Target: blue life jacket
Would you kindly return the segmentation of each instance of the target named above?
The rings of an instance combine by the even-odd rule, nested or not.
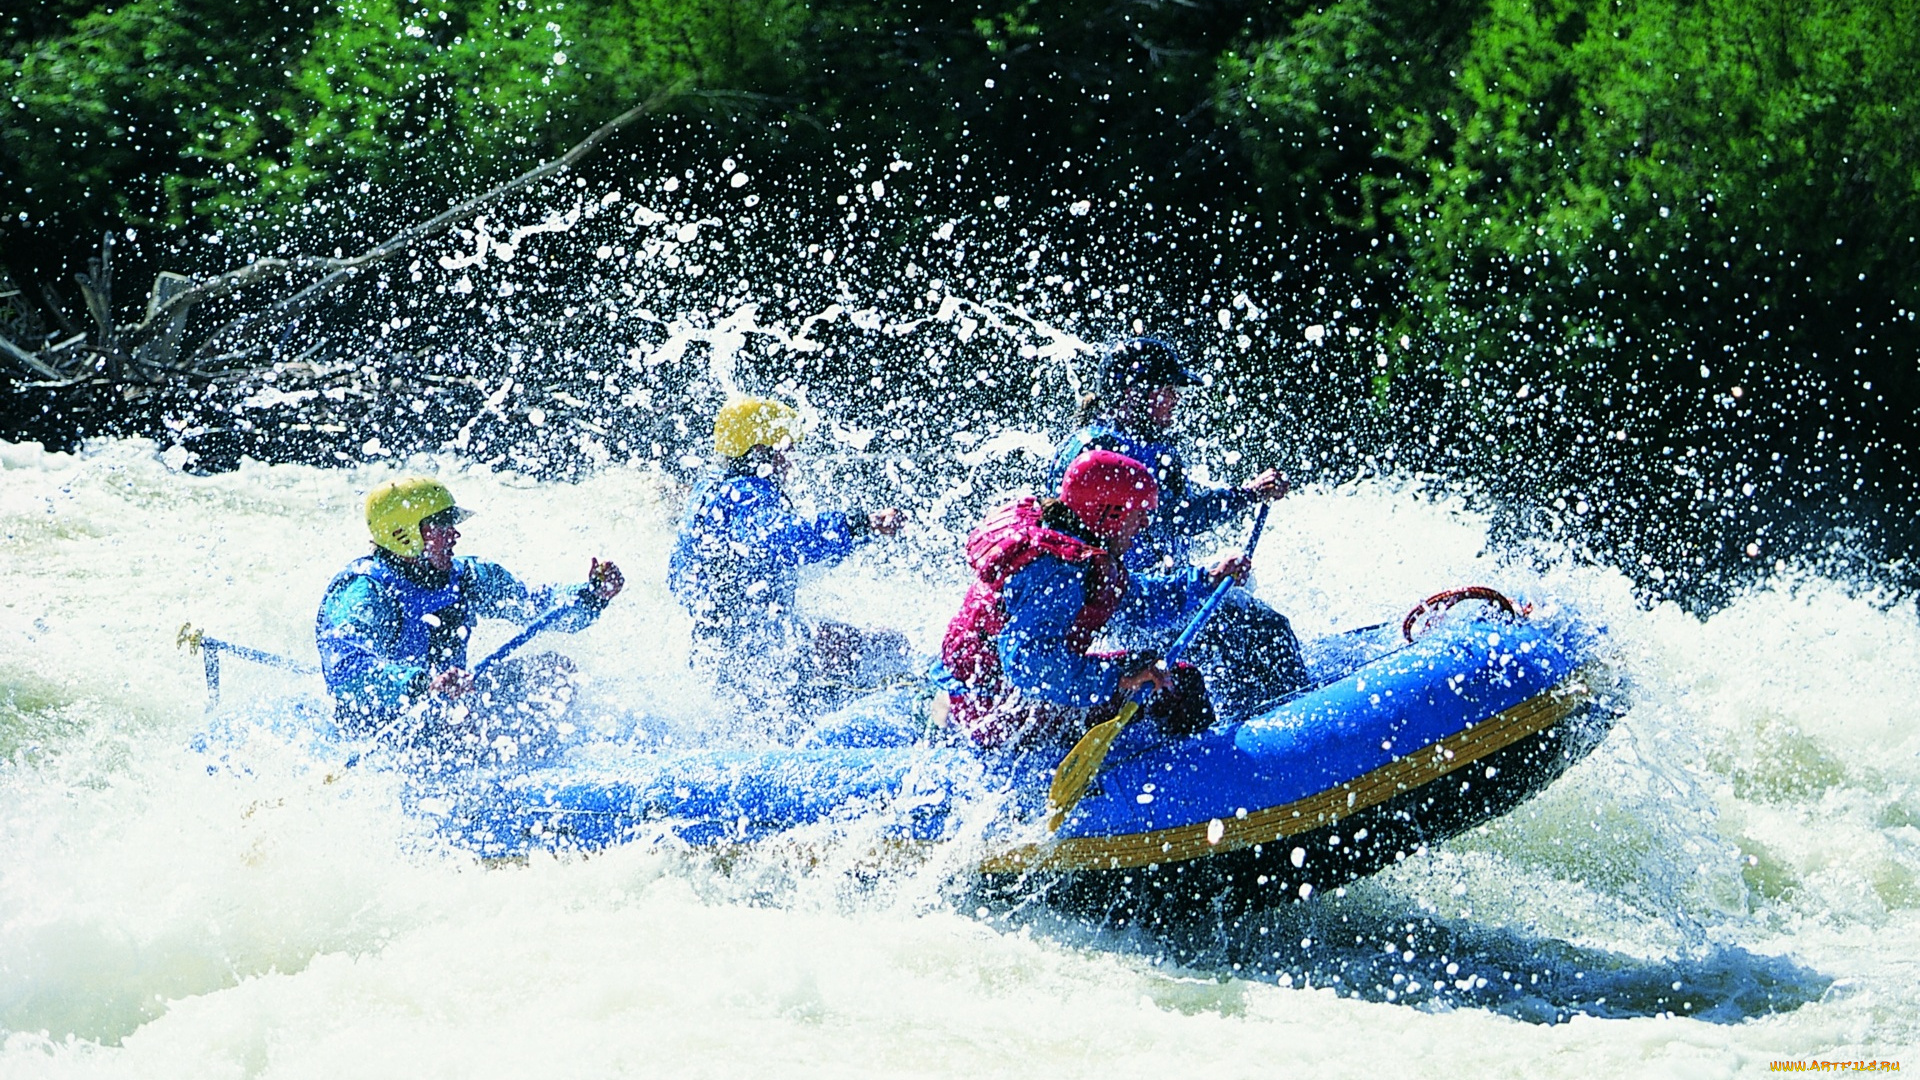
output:
[[[399,636],[393,648],[394,660],[427,666],[431,659],[440,659],[444,666],[466,667],[466,633],[475,621],[464,609],[457,625],[449,626],[446,620],[438,617],[430,624],[425,617],[459,605],[462,599],[463,565],[456,559],[449,569],[447,584],[437,589],[428,589],[409,580],[380,558],[364,557],[350,564],[342,573],[367,575],[387,590],[403,611]],[[437,635],[443,641],[454,639],[440,650],[432,649]],[[431,657],[434,651],[452,651],[454,655],[443,658]]]
[[[695,620],[698,630],[724,631],[738,645],[751,649],[751,643],[734,635],[753,634],[757,626],[797,619],[793,601],[802,567],[812,564],[831,565],[840,561],[864,539],[844,513],[827,512],[810,519],[797,515],[774,479],[753,474],[717,472],[702,479],[691,493],[669,561],[668,583],[674,596]]]

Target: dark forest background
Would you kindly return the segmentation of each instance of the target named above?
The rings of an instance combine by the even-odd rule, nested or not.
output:
[[[1920,24],[1910,0],[1342,0],[1321,4],[1183,0],[871,0],[330,0],[316,5],[232,0],[42,0],[0,21],[0,332],[8,341],[0,437],[65,447],[92,435],[134,434],[188,447],[202,469],[252,457],[327,462],[441,447],[555,476],[623,455],[675,464],[696,439],[662,407],[636,409],[578,315],[612,294],[590,226],[520,261],[517,298],[452,301],[438,272],[407,251],[297,314],[275,305],[359,251],[552,158],[641,102],[650,106],[567,173],[518,196],[508,216],[646,177],[685,176],[679,221],[731,206],[744,216],[673,303],[738,301],[727,284],[756,272],[827,301],[853,277],[908,303],[948,256],[973,295],[1014,297],[1094,340],[1142,324],[1172,334],[1221,377],[1196,436],[1243,471],[1273,461],[1308,479],[1392,470],[1457,478],[1485,498],[1510,539],[1555,535],[1631,571],[1648,591],[1708,607],[1785,561],[1884,585],[1919,583],[1914,415],[1920,400]],[[832,410],[894,431],[1030,418],[1043,392],[988,336],[938,353],[885,348],[839,323],[802,381]],[[276,269],[174,313],[158,308],[173,290],[268,259]],[[319,391],[289,410],[236,410],[262,387]],[[796,370],[789,358],[750,352],[744,374],[773,385]],[[179,333],[132,346],[125,330],[155,311]],[[928,225],[962,223],[933,245]],[[540,397],[515,411],[496,395]],[[480,341],[514,337],[511,356]]]

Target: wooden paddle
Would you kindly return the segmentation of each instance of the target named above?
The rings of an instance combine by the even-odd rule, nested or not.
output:
[[[1119,734],[1135,719],[1146,695],[1152,691],[1150,683],[1131,694],[1116,716],[1091,728],[1068,752],[1056,768],[1049,792],[1048,831],[1057,831],[1067,815],[1078,803],[1102,766]],[[1165,653],[1164,662],[1169,668],[1178,661],[1217,609],[1235,580],[1229,576],[1222,578],[1194,617]],[[1265,524],[1271,504],[1262,504],[1245,549],[1245,557],[1251,559]]]

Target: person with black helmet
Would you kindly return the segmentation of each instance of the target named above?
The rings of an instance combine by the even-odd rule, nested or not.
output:
[[[1191,564],[1194,540],[1211,529],[1236,521],[1260,503],[1279,499],[1289,491],[1286,479],[1270,468],[1237,487],[1209,486],[1190,480],[1172,431],[1180,393],[1203,382],[1183,364],[1177,348],[1163,338],[1139,335],[1116,344],[1103,358],[1096,394],[1082,400],[1081,427],[1068,437],[1054,458],[1051,480],[1057,484],[1068,464],[1090,449],[1105,449],[1147,463],[1163,493],[1156,511],[1127,554],[1128,567],[1138,573],[1167,573]],[[1306,683],[1298,641],[1287,618],[1242,588],[1235,587],[1187,655],[1208,674],[1214,702],[1223,715],[1242,715]],[[1111,629],[1122,640],[1135,645],[1141,629],[1122,618]]]

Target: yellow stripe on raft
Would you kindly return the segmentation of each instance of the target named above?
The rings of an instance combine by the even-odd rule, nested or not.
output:
[[[1066,871],[1134,868],[1176,862],[1252,847],[1323,827],[1429,783],[1566,719],[1593,697],[1594,670],[1582,669],[1559,685],[1441,741],[1338,786],[1291,803],[1248,813],[1245,817],[1228,818],[1135,834],[1064,838],[1019,847],[984,859],[979,870],[987,874],[1017,873],[1034,870]]]

